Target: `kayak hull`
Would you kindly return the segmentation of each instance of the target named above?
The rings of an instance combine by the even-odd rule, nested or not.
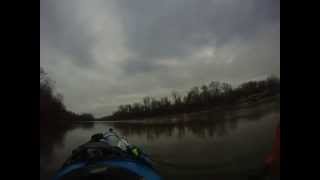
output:
[[[144,177],[145,180],[160,180],[161,178],[155,170],[149,166],[146,165],[137,161],[129,159],[123,160],[118,159],[120,160],[108,160],[98,161],[94,163],[95,166],[100,168],[101,170],[101,167],[113,167],[125,169],[136,174],[137,175],[141,177]],[[81,169],[84,171],[88,171],[91,167],[85,162],[77,162],[77,163],[67,166],[60,170],[53,179],[54,180],[60,180],[61,178],[74,171]],[[95,169],[90,169],[93,170]]]

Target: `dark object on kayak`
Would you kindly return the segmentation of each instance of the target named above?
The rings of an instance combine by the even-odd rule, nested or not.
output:
[[[103,180],[105,179],[110,180],[114,179],[151,180],[160,180],[161,178],[153,167],[149,158],[146,154],[137,147],[129,144],[124,138],[121,138],[111,130],[104,134],[99,133],[92,136],[90,141],[80,146],[73,151],[71,156],[57,173],[53,180],[81,180],[90,179],[94,180],[96,179]]]

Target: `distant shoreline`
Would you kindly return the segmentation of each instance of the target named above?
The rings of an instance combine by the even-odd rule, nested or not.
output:
[[[160,115],[149,117],[138,117],[129,119],[117,120],[103,120],[83,121],[73,121],[76,123],[114,123],[112,122],[121,123],[132,123],[136,122],[145,121],[149,119],[160,118],[168,117],[173,116],[190,115],[196,113],[200,113],[214,111],[225,111],[229,110],[238,109],[250,108],[250,107],[262,105],[264,103],[272,103],[272,102],[281,104],[280,103],[280,93],[275,95],[269,96],[263,96],[259,97],[259,94],[257,94],[240,99],[240,100],[232,105],[222,105],[218,107],[211,107],[207,109],[198,111],[187,112],[181,113],[168,114]]]
[[[271,76],[266,79],[259,81],[250,81],[243,83],[237,87],[233,87],[229,84],[224,82],[213,81],[198,87],[196,86],[192,88],[187,92],[183,94],[173,91],[170,96],[158,97],[157,98],[148,96],[143,97],[139,102],[133,102],[130,104],[123,104],[118,106],[118,108],[111,115],[97,118],[90,114],[84,114],[78,115],[72,112],[68,113],[71,120],[72,117],[73,122],[107,122],[130,121],[152,120],[164,117],[176,116],[209,111],[223,111],[249,107],[270,101],[274,101],[280,103],[280,79],[276,77]]]

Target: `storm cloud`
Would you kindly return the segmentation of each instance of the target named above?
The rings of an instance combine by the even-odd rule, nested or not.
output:
[[[235,85],[247,80],[263,78],[272,74],[280,76],[280,5],[278,0],[164,0],[160,1],[152,0],[41,0],[40,19],[40,63],[56,83],[56,88],[64,97],[64,101],[68,109],[78,112],[89,112],[99,116],[110,114],[120,104],[134,102],[147,95],[156,96],[168,95],[173,90],[178,90],[182,92],[193,86],[207,83],[213,80],[227,81]]]

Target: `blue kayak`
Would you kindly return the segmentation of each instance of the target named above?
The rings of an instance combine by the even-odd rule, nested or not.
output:
[[[96,134],[92,136],[90,141],[80,146],[73,151],[71,156],[58,171],[53,178],[53,180],[73,180],[96,179],[107,180],[116,179],[161,180],[161,177],[153,166],[149,156],[138,147],[130,144],[111,129],[107,133],[101,134]]]

